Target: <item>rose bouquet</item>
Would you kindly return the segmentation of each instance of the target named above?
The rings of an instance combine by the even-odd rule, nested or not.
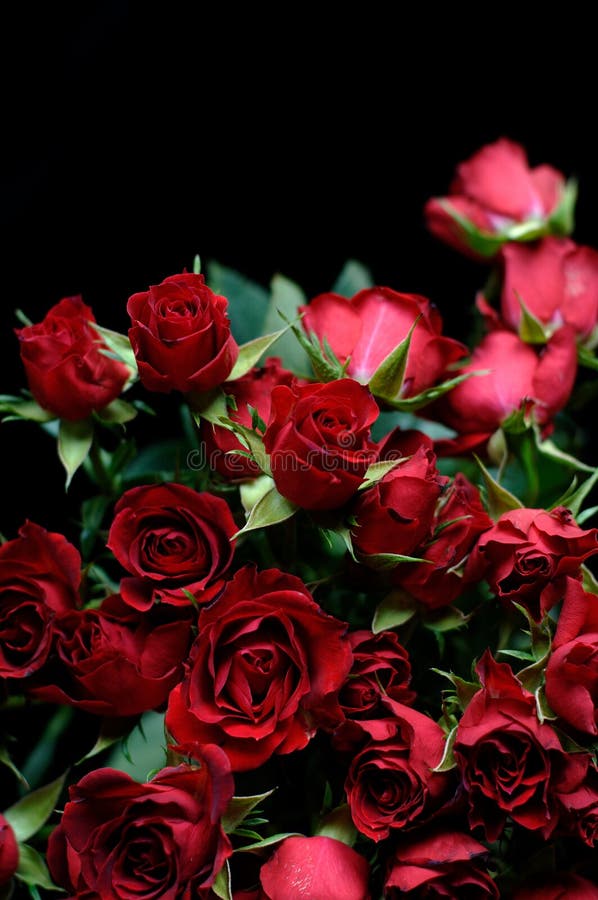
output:
[[[79,296],[61,300],[35,325],[22,313],[17,335],[29,390],[0,399],[6,420],[21,420],[49,454],[54,440],[66,474],[69,534],[52,532],[53,509],[45,522],[27,521],[0,546],[0,896],[193,900],[360,900],[386,898],[598,898],[598,584],[590,568],[598,550],[594,469],[587,425],[598,388],[598,252],[571,241],[576,186],[548,165],[530,169],[523,148],[501,139],[460,165],[448,196],[428,203],[426,218],[433,233],[489,267],[470,335],[445,336],[440,313],[426,297],[376,286],[362,264],[348,262],[332,290],[309,301],[295,283],[277,275],[268,291],[216,263],[171,277],[128,299],[128,335],[103,328]]]

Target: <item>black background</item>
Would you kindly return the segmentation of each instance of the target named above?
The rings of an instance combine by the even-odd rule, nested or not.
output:
[[[5,70],[6,154],[1,183],[3,249],[0,357],[2,392],[16,392],[25,384],[12,331],[14,307],[22,307],[35,322],[61,297],[81,292],[103,324],[125,331],[127,296],[191,264],[195,252],[239,269],[264,284],[278,270],[296,280],[312,295],[328,289],[348,256],[369,264],[378,283],[427,295],[441,308],[448,334],[463,337],[474,292],[484,282],[484,270],[433,240],[424,229],[421,209],[428,196],[445,192],[455,165],[485,143],[505,134],[526,145],[532,164],[548,162],[581,181],[576,236],[580,242],[598,245],[598,186],[593,118],[571,65],[526,66],[514,46],[503,45],[500,56],[446,40],[441,55],[423,31],[398,30],[377,13],[325,29],[319,20],[295,18],[290,8],[268,37],[255,20],[255,8],[225,9],[220,22],[207,21],[205,9],[192,21],[182,16],[138,22],[122,2],[106,2],[43,12],[26,10],[21,24],[4,34],[5,52],[14,41],[20,49]],[[63,500],[62,477],[51,440],[32,425],[8,423],[0,430],[6,498],[1,529],[10,537],[26,516],[50,528],[63,528],[68,507]]]

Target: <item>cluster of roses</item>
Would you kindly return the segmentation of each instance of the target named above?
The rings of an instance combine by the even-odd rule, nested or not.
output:
[[[503,139],[460,166],[452,197],[431,201],[426,211],[431,230],[473,256],[497,260],[497,273],[477,302],[488,331],[471,355],[463,344],[442,335],[441,317],[426,298],[368,286],[349,299],[335,292],[318,296],[289,323],[307,364],[298,375],[274,356],[255,366],[280,332],[239,346],[232,335],[225,298],[212,292],[199,273],[183,273],[129,299],[129,340],[97,327],[91,310],[77,298],[64,299],[40,322],[17,332],[32,398],[5,400],[9,413],[58,428],[59,451],[70,476],[90,452],[89,472],[109,481],[101,516],[114,505],[106,541],[120,585],[97,603],[88,592],[89,568],[71,542],[30,522],[0,548],[0,680],[6,703],[19,696],[132,723],[147,710],[164,709],[169,763],[143,785],[115,768],[95,769],[71,787],[61,820],[48,839],[47,858],[51,877],[73,897],[362,900],[372,896],[598,898],[584,848],[594,848],[598,829],[598,588],[584,562],[598,551],[598,529],[582,529],[569,509],[587,496],[596,476],[551,509],[525,507],[481,466],[485,496],[464,473],[441,474],[438,456],[476,452],[504,468],[527,433],[540,461],[557,413],[568,403],[579,361],[592,368],[598,335],[598,253],[557,235],[570,230],[572,188],[549,166],[530,170],[522,149]],[[136,379],[151,393],[181,392],[197,419],[207,490],[176,481],[136,485],[114,496],[98,429],[130,420],[137,410],[120,396]],[[234,797],[236,785],[275,759],[319,744],[332,762],[328,792],[319,809],[297,811],[295,833],[276,834],[276,796]],[[412,666],[427,669],[425,643],[404,647],[418,620],[438,634],[491,619],[491,637],[470,678],[449,673],[452,688],[432,700],[412,689]],[[325,569],[253,565],[259,538],[297,523],[320,540]],[[530,835],[567,847],[569,865],[557,874],[547,869],[527,885],[524,871],[506,872],[503,849]],[[8,883],[32,848],[19,846],[18,802],[0,817],[0,886]],[[402,415],[424,408],[426,417],[453,430],[437,440],[414,428],[392,427],[377,440],[371,434],[391,409]],[[273,807],[272,833],[247,840],[247,825],[258,800]],[[318,603],[298,573],[315,572]],[[462,642],[459,670],[469,674],[472,654]],[[333,600],[334,585],[345,584],[341,618]],[[341,541],[345,555],[326,555],[325,542]],[[349,584],[367,607],[351,606]],[[495,659],[504,650],[512,664]]]

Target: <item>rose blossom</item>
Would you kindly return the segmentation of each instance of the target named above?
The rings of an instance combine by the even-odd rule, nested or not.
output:
[[[598,886],[585,878],[573,873],[551,873],[548,877],[536,876],[528,886],[523,886],[516,889],[513,894],[513,900],[598,900]]]
[[[137,361],[141,382],[149,391],[168,392],[176,389],[183,392],[205,392],[223,383],[232,370],[238,355],[238,347],[231,333],[227,311],[228,301],[223,297],[214,294],[206,284],[202,275],[184,273],[166,278],[160,285],[151,286],[148,291],[137,293],[130,297],[126,308],[133,324],[128,333]]]
[[[369,866],[366,860],[350,847],[338,840],[323,836],[308,837],[290,837],[281,842],[270,859],[262,867],[260,877],[264,900],[339,900],[371,900],[368,887]]]
[[[546,670],[546,697],[551,708],[561,720],[574,729],[592,735],[598,735],[598,633],[588,633],[580,636],[556,648],[551,655]]]
[[[15,330],[20,342],[20,351],[30,389],[39,405],[62,419],[74,421],[82,420],[111,403],[120,393],[129,376],[129,371],[125,365],[106,354],[107,347],[91,324],[96,322],[92,311],[79,296],[64,298],[50,310],[42,322]]]
[[[598,771],[594,765],[590,765],[585,780],[574,790],[568,793],[557,794],[557,798],[561,811],[559,826],[559,833],[575,836],[593,849],[598,843]]]
[[[185,679],[171,692],[166,721],[168,730],[177,744],[211,743],[220,744],[229,756],[234,771],[257,768],[275,753],[288,753],[305,747],[320,724],[332,727],[342,719],[337,696],[351,665],[352,656],[344,624],[321,610],[299,579],[274,569],[258,572],[250,565],[237,572],[218,599],[200,611],[197,636],[188,661]]]

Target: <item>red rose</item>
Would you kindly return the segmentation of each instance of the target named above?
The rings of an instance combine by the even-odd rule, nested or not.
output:
[[[570,325],[580,340],[595,342],[597,335],[592,335],[598,323],[598,252],[588,247],[579,246],[570,240],[547,238],[540,242],[532,244],[508,244],[502,251],[504,266],[504,279],[501,300],[501,311],[505,322],[517,332],[522,314],[520,298],[528,310],[551,331],[565,324]]]
[[[53,414],[63,419],[75,421],[84,419],[111,403],[120,393],[129,376],[129,371],[126,366],[105,354],[102,350],[108,350],[91,324],[95,319],[91,309],[83,303],[80,296],[63,299],[50,310],[42,322],[15,330],[20,342],[20,351],[30,389],[38,403]]]
[[[443,486],[449,480],[438,474],[435,454],[422,446],[408,459],[398,464],[372,487],[363,492],[353,507],[352,514],[355,523],[351,530],[353,546],[366,563],[369,555],[384,553],[411,555],[414,549],[430,534],[435,508]]]
[[[141,381],[148,390],[167,393],[173,390],[205,392],[221,384],[231,372],[238,355],[238,346],[231,334],[227,312],[228,300],[213,293],[205,283],[202,275],[184,273],[167,278],[159,285],[151,286],[148,291],[135,294],[128,299],[127,310],[133,324],[128,333],[137,361]]]
[[[441,762],[445,744],[445,734],[434,721],[421,713],[393,701],[386,701],[391,703],[395,718],[396,735],[382,742],[370,742],[353,758],[345,785],[347,799],[354,824],[359,831],[376,841],[387,838],[393,829],[400,829],[413,824],[425,813],[438,806],[446,790],[448,776],[431,771]]]
[[[368,886],[369,874],[369,863],[354,850],[339,840],[323,836],[309,837],[288,837],[280,844],[272,856],[262,867],[260,876],[265,900],[342,900],[371,900]]]
[[[296,379],[293,373],[281,367],[279,358],[273,357],[266,360],[263,368],[254,368],[246,375],[225,385],[225,393],[235,399],[235,406],[227,410],[231,420],[248,427],[252,427],[252,416],[249,406],[256,411],[262,420],[267,423],[270,416],[272,389],[280,384],[291,386]],[[235,450],[246,450],[232,430],[203,421],[201,431],[210,468],[226,478],[236,480],[243,480],[257,477],[261,472],[256,463],[242,455],[226,455]]]
[[[7,885],[17,869],[19,857],[19,851],[17,842],[13,831],[10,825],[0,812],[0,888]]]
[[[0,546],[0,678],[24,678],[38,670],[46,662],[51,646],[55,617],[75,609],[79,602],[78,589],[80,583],[81,561],[79,553],[62,535],[48,532],[34,523],[26,522],[19,531],[19,537]]]
[[[159,485],[146,485],[126,491],[115,506],[115,516],[109,532],[108,545],[122,566],[135,577],[122,579],[120,590],[125,602],[139,610],[148,609],[154,600],[176,605],[188,605],[189,601],[182,588],[196,595],[199,602],[206,602],[220,586],[222,577],[229,567],[234,553],[234,544],[230,539],[238,530],[226,501],[207,493],[199,493],[181,484],[167,483]],[[209,586],[210,592],[204,593]]]
[[[579,635],[598,633],[598,595],[584,591],[582,582],[568,578],[562,605],[558,619],[556,632],[553,641],[553,648],[559,647],[573,640]]]
[[[434,235],[464,253],[475,256],[492,256],[498,249],[501,242],[509,239],[509,231],[516,223],[531,222],[542,226],[559,205],[565,188],[565,181],[562,174],[548,165],[530,168],[523,147],[509,140],[502,138],[478,151],[468,160],[459,165],[448,197],[430,199],[426,205],[425,212],[428,227]],[[471,228],[481,236],[482,244],[473,241],[468,232]],[[456,217],[465,221],[463,226]]]
[[[384,359],[401,343],[417,320],[412,336],[401,394],[402,398],[414,396],[436,383],[445,372],[447,366],[465,355],[466,349],[462,344],[450,338],[441,336],[442,322],[440,315],[428,299],[417,295],[399,293],[389,288],[378,287],[360,291],[350,300],[333,293],[320,295],[311,301],[309,306],[300,308],[305,314],[302,321],[306,331],[315,333],[322,343],[325,339],[339,360],[344,363],[349,359],[347,373],[358,381],[367,384]]]
[[[484,444],[488,439],[512,413],[522,408],[533,416],[538,425],[548,426],[555,415],[567,402],[574,384],[577,370],[577,352],[573,332],[570,327],[563,327],[554,334],[545,347],[538,351],[509,331],[494,331],[488,334],[473,352],[471,360],[460,372],[486,372],[486,374],[474,375],[455,387],[434,405],[434,415],[458,432],[462,439],[455,445],[470,449]]]
[[[439,503],[432,525],[430,540],[415,550],[413,555],[423,558],[427,563],[409,563],[398,566],[393,573],[393,580],[432,610],[451,604],[472,581],[466,574],[465,562],[478,537],[493,525],[481,502],[479,491],[461,473],[457,473],[452,484]]]
[[[234,770],[246,770],[258,767],[274,753],[288,753],[305,747],[320,724],[337,724],[341,717],[336,696],[351,666],[351,650],[345,635],[345,625],[322,611],[299,579],[274,569],[260,572],[249,566],[238,571],[217,601],[201,610],[198,627],[199,633],[191,652],[185,678],[171,693],[167,715],[167,728],[178,744],[213,743],[221,745],[229,756]]]
[[[30,689],[32,695],[49,702],[70,705],[98,715],[115,717],[136,715],[164,704],[170,691],[182,678],[183,666],[191,640],[191,622],[179,619],[171,622],[163,615],[151,617],[128,607],[116,595],[104,601],[100,609],[79,610],[63,615],[56,625],[55,658],[37,679],[43,683]]]
[[[557,874],[553,873],[544,878],[534,877],[533,882],[527,887],[523,886],[515,890],[512,900],[598,900],[598,886],[585,878],[572,873]]]
[[[598,770],[590,765],[585,781],[576,789],[568,793],[558,795],[558,801],[561,807],[561,816],[559,826],[559,831],[576,837],[592,848],[598,843]]]
[[[563,721],[576,730],[593,735],[598,735],[598,633],[582,635],[554,650],[549,660],[546,670],[546,697],[551,708]]]
[[[488,853],[485,847],[468,835],[452,831],[437,831],[402,839],[389,865],[385,886],[385,899],[393,900],[409,893],[412,897],[441,898],[448,900],[460,900],[464,897],[479,898],[498,898],[499,894],[496,885],[485,869],[484,860]]]
[[[587,771],[589,758],[584,754],[566,754],[554,730],[546,723],[540,724],[537,718],[535,696],[523,688],[507,664],[496,663],[487,650],[476,668],[482,685],[467,707],[458,726],[454,747],[454,753],[469,800],[469,820],[471,827],[483,826],[488,840],[493,842],[501,834],[507,815],[524,828],[540,831],[545,838],[553,832],[558,822],[557,794],[572,792],[582,783]]]
[[[200,896],[198,891],[210,886],[232,851],[228,837],[223,832],[220,821],[235,788],[226,756],[218,747],[204,747],[200,768],[185,765],[162,769],[148,784],[138,784],[125,773],[111,769],[96,770],[71,787],[61,822],[50,837],[47,858],[52,876],[58,884],[79,897],[122,898],[126,900],[173,900]]]
[[[370,463],[375,460],[375,448],[370,439],[370,427],[379,415],[379,409],[368,390],[357,382],[350,379],[343,379],[329,383],[300,386],[278,386],[273,389],[271,416],[264,438],[265,447],[270,456],[272,474],[278,490],[282,495],[306,510],[326,510],[336,508],[348,501],[358,488]]]
[[[468,577],[475,579],[484,578],[502,602],[514,601],[525,606],[538,622],[567,593],[571,581],[579,577],[581,564],[588,557],[598,551],[598,529],[582,530],[575,522],[570,512],[561,506],[549,512],[539,509],[520,508],[504,513],[492,528],[483,533],[471,555],[468,564]]]

